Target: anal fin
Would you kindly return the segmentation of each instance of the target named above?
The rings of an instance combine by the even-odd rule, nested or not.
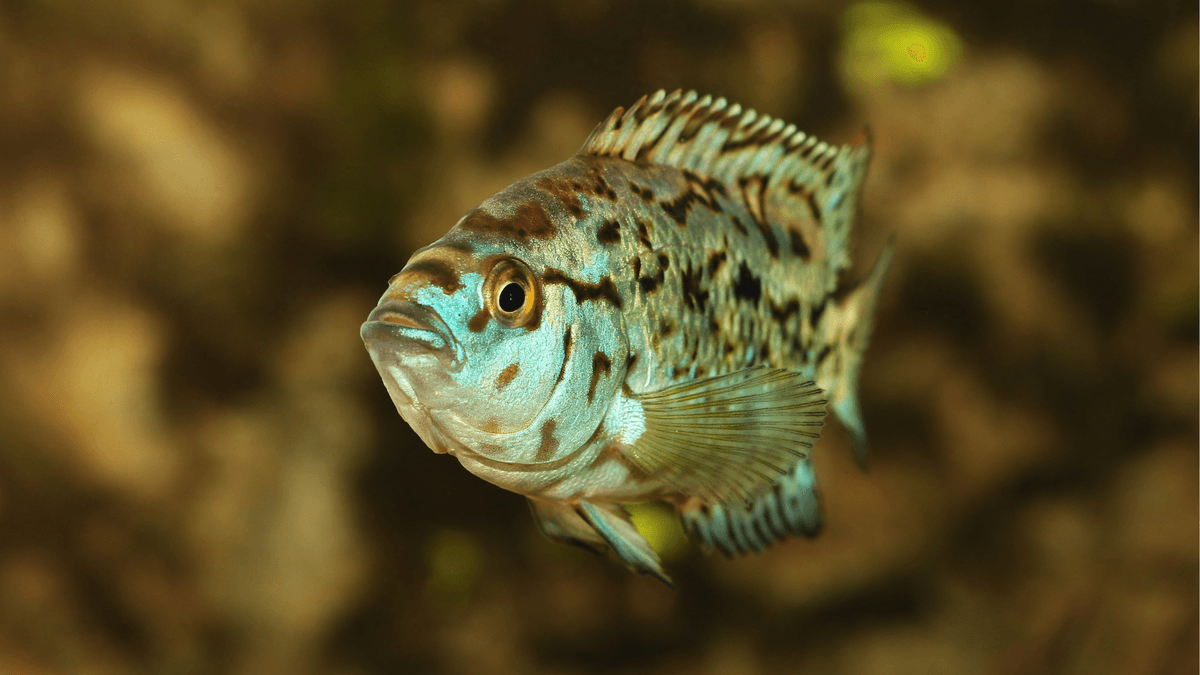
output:
[[[714,547],[729,556],[761,551],[765,548],[788,535],[817,536],[823,524],[810,460],[804,459],[796,464],[791,471],[781,476],[766,490],[756,496],[748,506],[736,501],[707,505],[695,498],[680,506],[679,511],[684,530],[708,552]]]

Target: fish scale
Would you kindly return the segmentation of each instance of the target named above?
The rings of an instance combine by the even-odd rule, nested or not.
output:
[[[365,344],[399,412],[435,451],[453,454],[471,473],[528,497],[537,526],[546,536],[594,550],[610,549],[631,568],[671,583],[656,556],[619,504],[658,498],[675,504],[688,535],[729,555],[757,551],[789,534],[814,536],[821,526],[811,455],[828,404],[850,433],[861,462],[866,438],[855,391],[875,303],[892,251],[887,247],[867,279],[855,289],[839,288],[838,275],[850,266],[848,245],[857,194],[871,152],[868,137],[837,148],[770,117],[714,97],[660,91],[625,110],[619,108],[595,129],[576,157],[512,184],[467,214],[439,241],[415,253],[361,329]]]

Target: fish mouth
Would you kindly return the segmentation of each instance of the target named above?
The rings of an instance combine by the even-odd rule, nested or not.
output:
[[[391,351],[402,356],[429,354],[436,356],[449,371],[456,372],[462,369],[465,361],[465,351],[437,312],[425,306],[409,301],[390,301],[376,306],[360,329],[360,337],[369,350],[381,352]]]

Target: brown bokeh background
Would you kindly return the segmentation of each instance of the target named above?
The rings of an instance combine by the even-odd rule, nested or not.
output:
[[[7,0],[0,12],[0,674],[518,673],[1157,674],[1198,672],[1198,467],[1197,10],[1194,3],[1122,0],[931,0],[907,11],[944,25],[962,41],[962,61],[927,82],[855,81],[842,1],[357,0]],[[815,457],[827,520],[823,535],[734,561],[690,551],[669,556],[679,593],[612,563],[540,539],[521,499],[470,476],[451,458],[430,453],[395,413],[357,335],[359,325],[402,262],[492,191],[568,157],[611,108],[677,86],[723,95],[842,143],[869,122],[878,150],[864,189],[856,257],[865,268],[890,232],[900,245],[882,300],[861,387],[873,449],[869,474],[854,469],[843,431],[831,423]]]

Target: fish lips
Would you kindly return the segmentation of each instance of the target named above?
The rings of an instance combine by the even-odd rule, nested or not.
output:
[[[450,329],[437,312],[423,305],[407,301],[389,301],[381,304],[374,309],[360,329],[360,337],[369,350],[378,355],[391,353],[398,357],[428,355],[434,355],[449,372],[459,372],[465,363],[465,351]]]

